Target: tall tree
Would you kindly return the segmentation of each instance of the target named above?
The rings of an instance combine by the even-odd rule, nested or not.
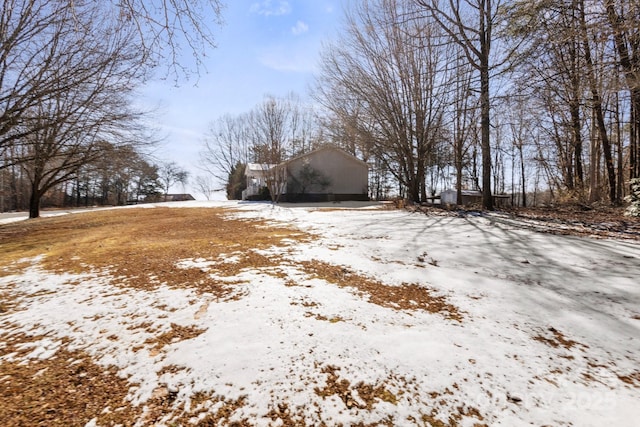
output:
[[[579,11],[580,33],[583,46],[586,69],[586,74],[592,98],[591,102],[595,113],[595,117],[603,154],[604,155],[609,187],[609,198],[611,203],[616,204],[619,202],[616,192],[616,178],[608,129],[605,121],[603,101],[598,85],[596,74],[596,65],[592,55],[591,40],[587,25],[587,20],[586,16],[587,12],[584,0],[577,0]]]
[[[101,141],[111,140],[115,143],[135,144],[140,114],[132,108],[129,97],[133,88],[145,77],[145,67],[131,38],[131,29],[126,26],[115,29],[100,13],[100,9],[90,5],[84,8],[58,10],[55,24],[50,24],[49,31],[41,34],[34,41],[37,52],[28,56],[36,60],[40,57],[50,62],[50,67],[32,71],[45,74],[52,89],[50,95],[33,100],[30,106],[22,112],[20,120],[11,131],[24,136],[14,142],[21,166],[27,174],[31,183],[30,218],[39,216],[40,199],[46,191],[60,183],[74,178],[80,167],[101,155],[104,145]]]
[[[483,208],[493,210],[493,198],[491,192],[492,157],[491,152],[491,99],[490,82],[491,72],[511,60],[515,47],[506,49],[497,56],[494,47],[494,35],[506,16],[504,5],[500,0],[415,0],[449,37],[452,41],[460,47],[469,63],[478,71],[480,83],[480,108],[482,163],[482,182]]]
[[[252,136],[251,117],[249,112],[235,116],[228,114],[224,115],[210,123],[200,154],[200,164],[205,171],[220,183],[221,187],[238,163],[246,164],[250,161]]]
[[[459,206],[463,204],[462,194],[464,177],[463,173],[465,168],[467,155],[473,139],[472,134],[476,132],[477,120],[477,107],[478,99],[472,95],[472,81],[473,79],[471,67],[464,63],[462,56],[457,56],[455,65],[456,75],[454,82],[454,93],[452,104],[449,109],[451,142],[453,151],[453,161],[456,174],[456,202]]]
[[[290,102],[286,99],[280,99],[273,96],[266,96],[262,103],[257,106],[252,112],[252,125],[253,143],[252,147],[253,157],[263,168],[266,175],[266,180],[273,202],[277,203],[286,183],[286,176],[283,168],[278,167],[286,158],[291,141],[289,137],[289,128],[292,111]]]
[[[446,69],[448,51],[440,42],[441,34],[433,22],[420,17],[412,1],[394,0],[376,0],[361,2],[349,13],[340,43],[328,46],[323,55],[315,97],[344,124],[343,128],[355,130],[368,145],[364,150],[381,160],[407,192],[410,199],[417,202],[426,198],[426,171],[436,145],[442,140],[443,115],[447,101],[446,84],[447,74],[440,71]]]
[[[181,167],[176,163],[176,162],[170,161],[172,162],[165,162],[160,165],[158,173],[160,182],[163,184],[164,196],[164,200],[167,201],[167,197],[170,189],[173,185],[179,183],[183,185],[183,186],[187,184],[188,180],[188,172]]]
[[[518,71],[517,92],[527,98],[539,109],[540,124],[544,127],[555,148],[550,154],[556,160],[561,173],[563,186],[570,194],[581,196],[584,182],[583,151],[583,125],[585,121],[583,114],[586,102],[586,83],[585,64],[580,33],[579,11],[576,0],[569,2],[541,2],[530,5],[520,4],[520,11],[514,13],[536,15],[536,25],[523,29],[534,42],[534,47]]]
[[[605,4],[608,21],[612,31],[617,54],[617,60],[624,75],[631,102],[629,113],[630,117],[629,154],[629,174],[631,179],[640,177],[640,28],[637,24],[640,20],[640,4],[634,0],[605,0]]]
[[[416,0],[416,2],[424,8],[435,21],[463,51],[468,61],[480,74],[481,137],[483,178],[482,182],[483,204],[484,209],[493,209],[493,200],[491,192],[491,166],[492,162],[490,138],[490,59],[493,23],[496,12],[491,0],[478,0],[463,2],[452,0],[441,2],[437,0]],[[463,5],[467,6],[466,11]]]

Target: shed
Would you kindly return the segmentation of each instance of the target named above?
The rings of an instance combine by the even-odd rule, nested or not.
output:
[[[476,204],[482,204],[482,192],[475,190],[462,190],[462,204],[466,206]],[[441,192],[440,198],[441,204],[448,204],[457,205],[457,191],[454,189],[449,189]]]

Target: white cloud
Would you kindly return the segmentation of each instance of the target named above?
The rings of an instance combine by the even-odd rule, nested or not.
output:
[[[315,49],[310,48],[311,46],[305,44],[296,46],[272,46],[262,52],[258,59],[261,64],[266,67],[281,72],[286,72],[307,73],[316,71],[317,54]]]
[[[261,2],[256,2],[251,5],[250,10],[251,13],[255,13],[266,16],[276,16],[289,14],[292,10],[291,6],[288,1],[284,0],[279,0],[275,6],[271,0],[264,0]]]
[[[309,27],[305,22],[298,20],[296,24],[291,30],[294,35],[299,35],[308,31]]]

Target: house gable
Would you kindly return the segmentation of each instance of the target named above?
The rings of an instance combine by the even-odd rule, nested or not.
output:
[[[288,178],[286,199],[290,201],[303,200],[368,200],[368,167],[366,163],[338,148],[332,147],[324,147],[297,157],[285,163]],[[305,176],[308,177],[310,172],[315,176],[315,182],[305,182]]]

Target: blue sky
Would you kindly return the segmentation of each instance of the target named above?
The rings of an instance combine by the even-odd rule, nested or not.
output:
[[[205,60],[206,71],[188,81],[181,80],[177,88],[172,80],[166,81],[157,80],[147,84],[142,93],[145,104],[159,107],[153,123],[166,138],[155,154],[161,161],[175,161],[190,172],[192,179],[201,172],[196,169],[198,156],[209,123],[226,113],[239,114],[250,110],[263,99],[265,94],[283,96],[292,91],[306,99],[316,69],[322,44],[335,36],[342,20],[343,8],[341,0],[227,0],[223,15],[225,26],[212,28],[219,48],[207,52]],[[180,192],[182,188],[173,188],[172,192]],[[193,188],[187,187],[187,191],[194,192]]]

